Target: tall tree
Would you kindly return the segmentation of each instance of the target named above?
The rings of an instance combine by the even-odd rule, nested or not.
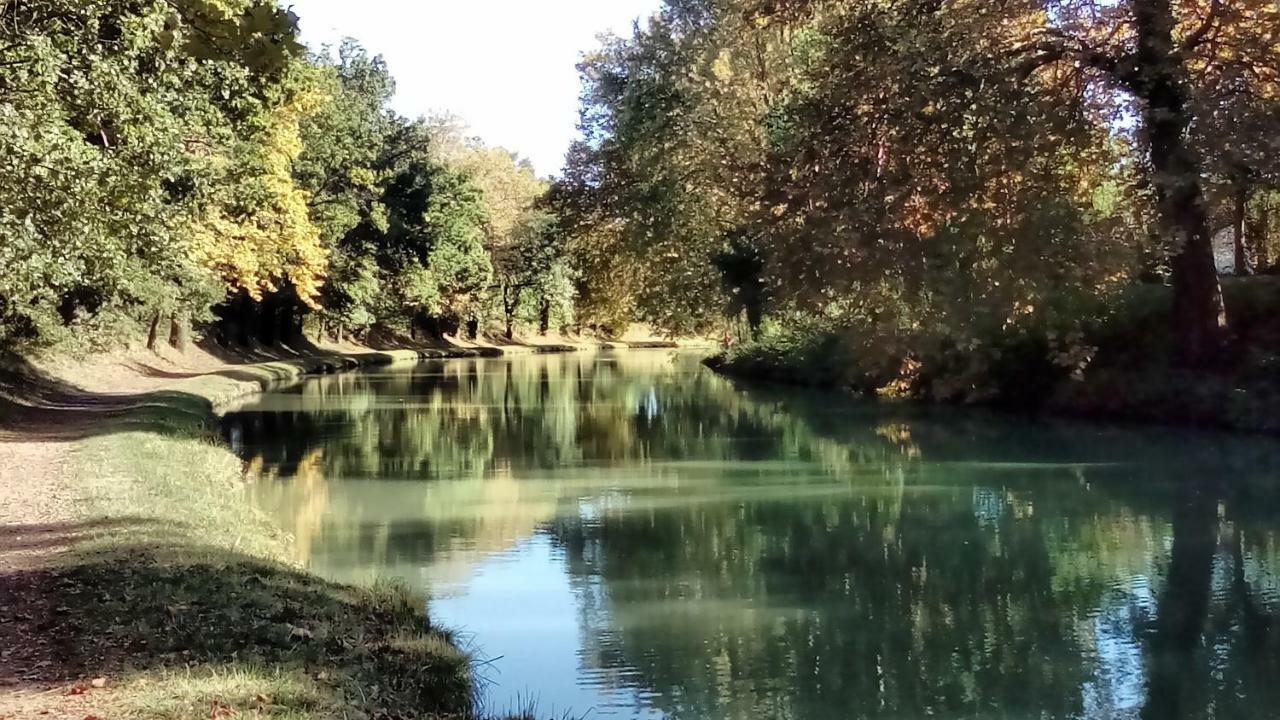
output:
[[[293,166],[297,182],[309,192],[309,208],[330,256],[328,279],[322,291],[320,319],[335,335],[362,331],[377,322],[376,305],[383,283],[369,240],[387,229],[386,207],[382,204],[384,188],[398,165],[415,152],[426,153],[426,138],[397,131],[399,119],[389,107],[395,84],[383,59],[371,56],[354,41],[345,40],[335,52],[328,48],[316,58],[315,85],[329,100],[302,123],[303,151]]]
[[[300,102],[293,79],[302,48],[296,41],[296,17],[265,0],[147,0],[133,3],[52,0],[6,4],[0,11],[0,115],[9,131],[0,135],[0,156],[5,164],[0,198],[0,332],[5,342],[95,341],[119,337],[121,327],[148,318],[157,335],[161,313],[203,313],[225,290],[215,257],[228,258],[237,239],[222,236],[211,245],[191,228],[206,226],[211,211],[234,193],[232,186],[258,172],[253,189],[236,200],[247,213],[274,213],[273,224],[305,221],[288,202],[289,189],[272,184],[282,178],[269,158],[288,134],[290,102]],[[264,275],[279,278],[293,269],[271,259]]]
[[[1212,94],[1213,74],[1206,71],[1220,62],[1243,62],[1274,80],[1278,56],[1275,46],[1275,9],[1266,3],[1174,2],[1170,0],[1130,0],[1119,4],[1073,0],[1047,3],[1049,18],[1024,47],[1034,50],[1027,69],[1066,61],[1086,80],[1095,78],[1129,94],[1135,102],[1145,148],[1147,172],[1162,222],[1172,234],[1176,331],[1182,360],[1195,366],[1213,362],[1226,339],[1227,317],[1215,269],[1211,229],[1205,195],[1206,163],[1191,137],[1195,125],[1209,119],[1195,117],[1195,98]],[[1224,34],[1234,36],[1232,43],[1217,42]]]

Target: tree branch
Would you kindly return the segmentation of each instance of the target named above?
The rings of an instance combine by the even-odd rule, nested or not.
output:
[[[1221,10],[1221,0],[1212,0],[1210,7],[1203,21],[1198,28],[1185,38],[1180,47],[1181,52],[1186,52],[1195,49],[1206,38],[1209,33],[1216,26],[1218,17]]]
[[[1054,29],[1047,29],[1042,34],[1051,38],[1020,44],[1012,49],[1011,54],[1020,55],[1030,53],[1018,67],[1017,74],[1020,80],[1024,81],[1038,69],[1062,60],[1070,59],[1082,67],[1097,70],[1110,76],[1116,81],[1124,85],[1131,85],[1135,79],[1134,73],[1129,69],[1129,59],[1087,45],[1079,39]]]

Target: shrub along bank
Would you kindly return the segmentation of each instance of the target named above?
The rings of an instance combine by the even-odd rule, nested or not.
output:
[[[995,334],[967,342],[894,344],[805,316],[766,325],[757,338],[707,360],[710,366],[732,376],[774,382],[841,388],[862,396],[997,406],[1027,411],[1274,432],[1280,431],[1280,327],[1273,310],[1280,301],[1280,283],[1272,276],[1225,280],[1223,294],[1234,323],[1230,347],[1212,368],[1191,370],[1173,361],[1172,298],[1167,287],[1138,286],[1074,338],[1058,338],[1055,347],[1045,335]]]

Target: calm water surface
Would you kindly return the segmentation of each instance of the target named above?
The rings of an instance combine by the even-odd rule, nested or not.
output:
[[[973,413],[874,408],[830,395],[735,385],[700,368],[693,354],[633,352],[428,362],[410,368],[320,378],[261,398],[226,418],[225,433],[256,474],[256,500],[296,536],[301,561],[334,580],[399,577],[427,592],[432,620],[460,630],[484,665],[489,706],[501,710],[536,701],[544,715],[674,718],[1274,718],[1280,714],[1280,445],[1266,440],[1169,430],[1032,422]]]

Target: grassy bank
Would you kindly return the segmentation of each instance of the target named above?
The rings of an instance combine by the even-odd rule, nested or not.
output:
[[[772,332],[707,360],[711,367],[732,376],[761,381],[840,389],[863,397],[891,397],[923,401],[980,404],[1054,414],[1280,433],[1280,315],[1280,279],[1272,276],[1224,280],[1224,295],[1232,322],[1232,339],[1212,368],[1191,370],[1173,363],[1172,298],[1167,288],[1153,285],[1135,288],[1107,314],[1084,328],[1076,347],[1089,361],[1072,368],[1058,362],[1053,344],[1033,335],[983,338],[968,348],[959,343],[923,356],[905,356],[896,351],[873,357],[874,343],[856,332],[815,323]]]
[[[55,717],[188,718],[257,717],[288,718],[346,718],[473,717],[475,692],[469,659],[424,618],[424,599],[393,583],[364,588],[333,584],[287,564],[289,539],[247,500],[241,463],[214,435],[214,408],[219,403],[312,373],[418,359],[419,353],[392,352],[231,367],[217,373],[181,380],[160,391],[99,404],[87,399],[79,409],[58,405],[65,418],[49,426],[69,440],[65,482],[77,494],[74,519],[27,529],[21,537],[25,545],[66,549],[6,580],[21,591],[0,610],[0,622],[31,626],[4,661],[30,666],[22,687],[0,689],[0,717]]]

